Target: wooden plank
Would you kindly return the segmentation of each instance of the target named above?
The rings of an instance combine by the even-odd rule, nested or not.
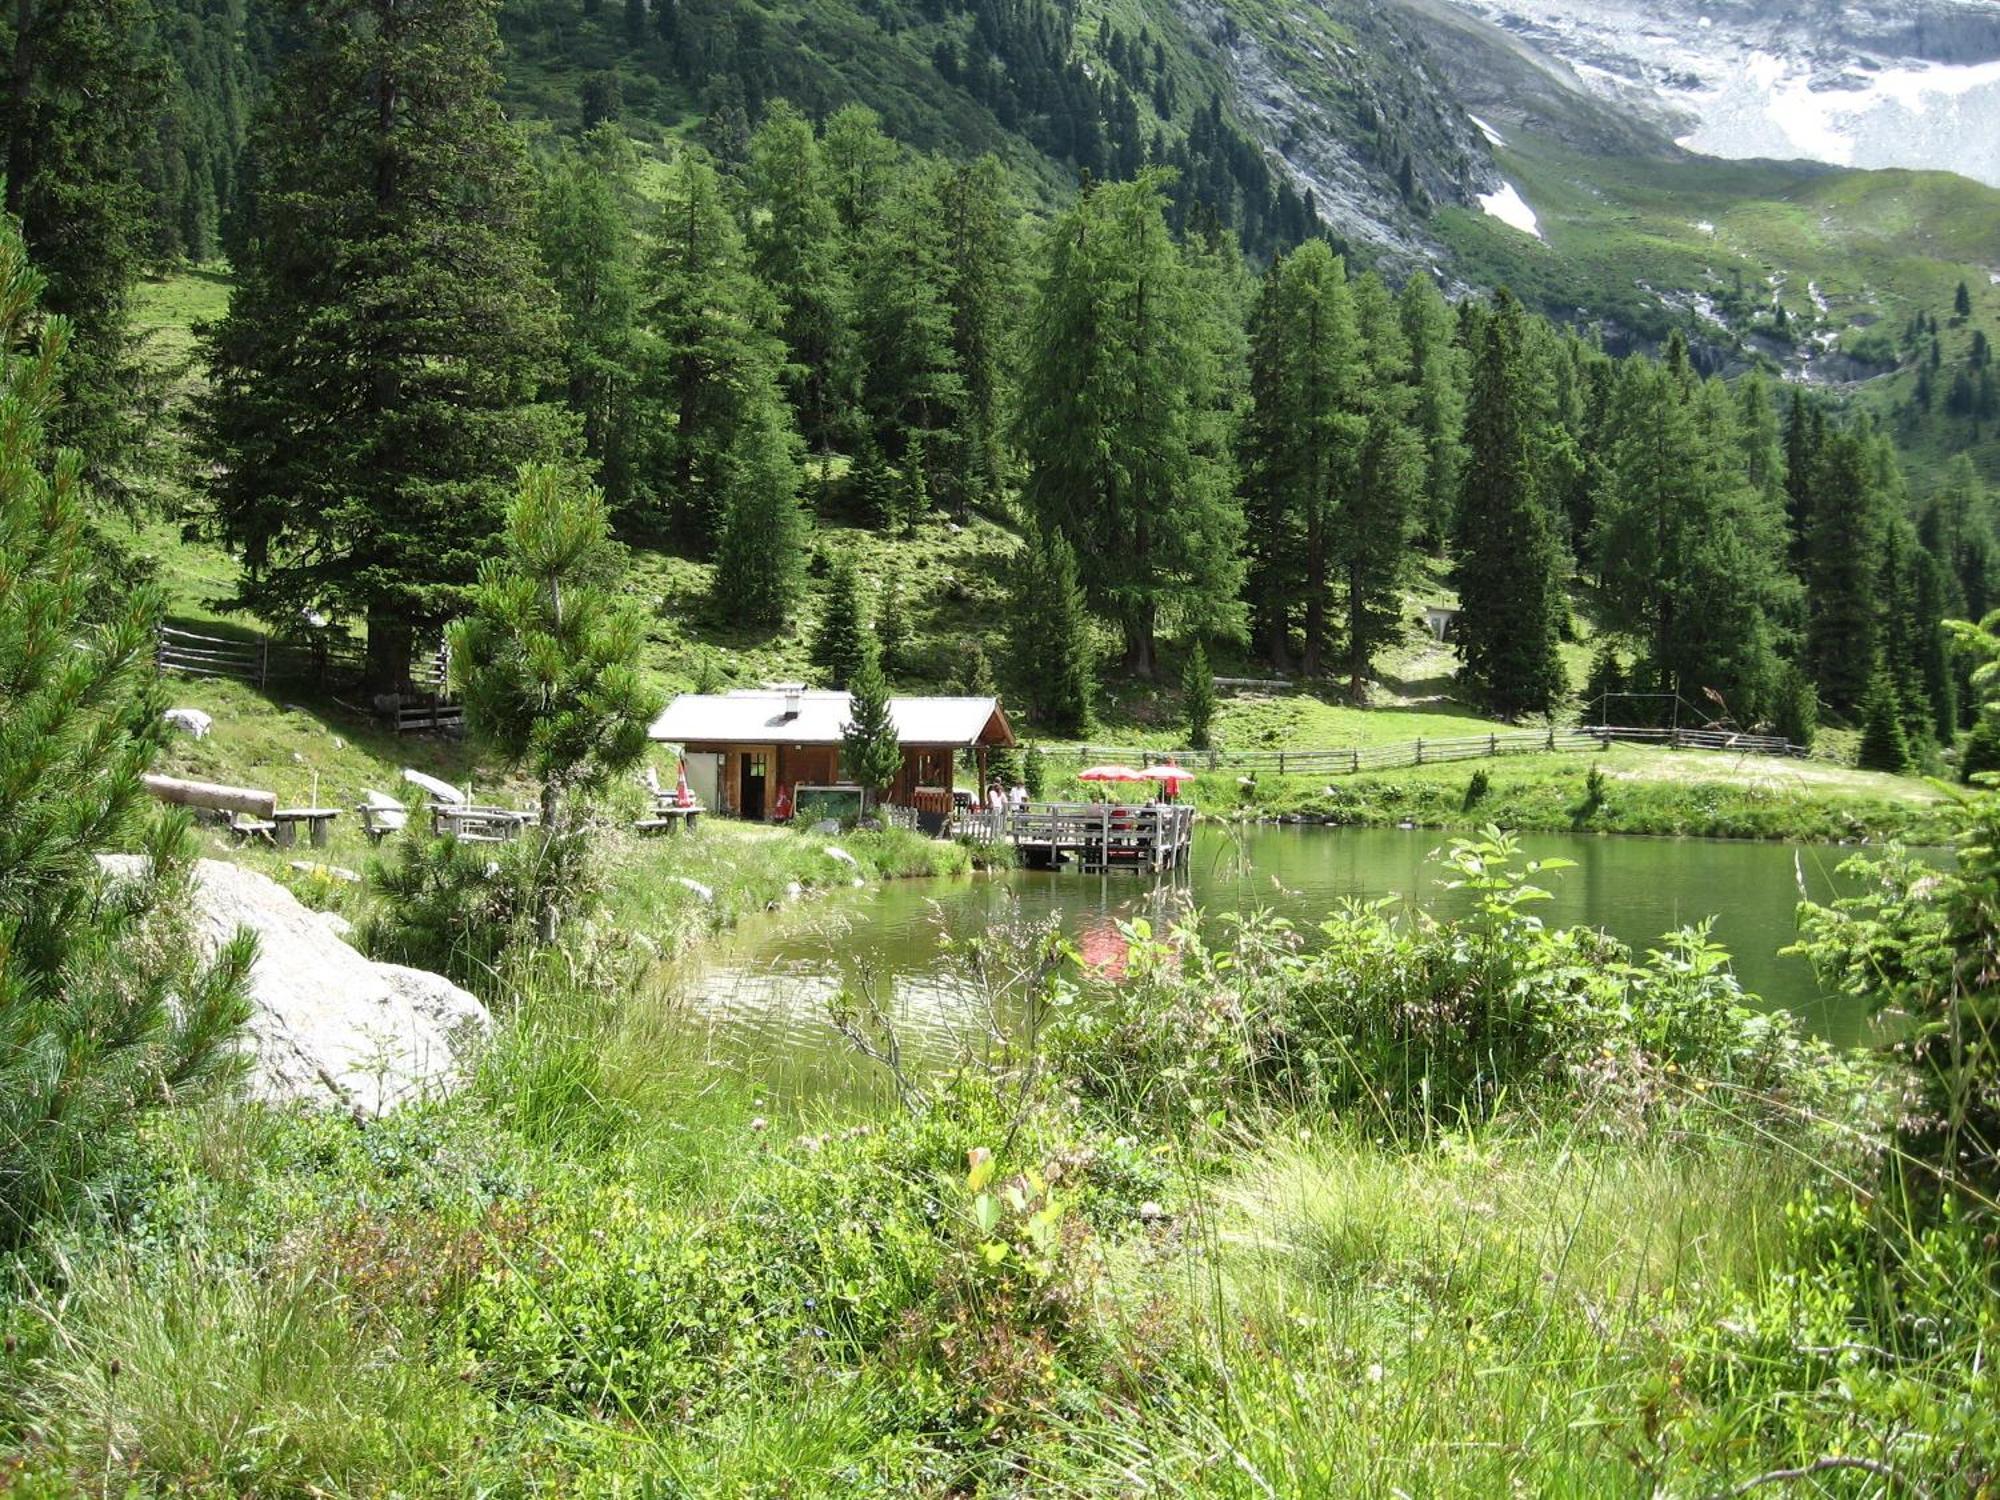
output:
[[[270,791],[194,781],[147,773],[142,779],[146,790],[157,799],[174,805],[193,806],[244,813],[260,819],[270,820],[276,811],[276,794]]]

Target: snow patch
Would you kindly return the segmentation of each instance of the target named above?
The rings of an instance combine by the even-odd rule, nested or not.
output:
[[[1503,148],[1506,144],[1505,139],[1486,121],[1475,115],[1468,114],[1467,117],[1482,134],[1490,145]]]
[[[1513,183],[1504,180],[1500,189],[1492,193],[1479,195],[1478,200],[1484,212],[1521,231],[1538,239],[1544,238],[1539,228],[1537,215],[1521,196]]]

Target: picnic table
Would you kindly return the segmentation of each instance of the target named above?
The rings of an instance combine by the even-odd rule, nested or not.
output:
[[[465,842],[509,842],[518,838],[522,829],[537,820],[535,812],[487,806],[457,805],[453,806],[434,806],[431,810],[434,834],[451,834]]]
[[[634,821],[634,830],[642,834],[691,831],[697,827],[699,816],[702,810],[699,804],[675,805],[670,794],[663,800],[657,801],[650,816]]]
[[[332,820],[339,815],[340,809],[320,807],[277,809],[272,815],[274,843],[280,847],[293,847],[296,841],[298,826],[302,823],[307,826],[310,845],[314,848],[326,848]]]

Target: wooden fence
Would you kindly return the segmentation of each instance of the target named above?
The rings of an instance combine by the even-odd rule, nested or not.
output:
[[[1668,747],[1799,758],[1808,752],[1782,738],[1721,731],[1600,725],[1500,731],[1483,735],[1419,738],[1413,741],[1341,748],[1281,750],[1245,749],[1173,750],[1086,745],[1046,753],[1057,773],[1073,757],[1078,767],[1109,760],[1146,767],[1171,763],[1189,769],[1267,771],[1279,774],[1344,774],[1526,753],[1603,750],[1615,743],[1653,744]]]
[[[279,684],[307,684],[324,689],[360,681],[366,663],[362,643],[345,636],[301,640],[254,633],[231,637],[211,636],[161,624],[157,631],[155,661],[159,673],[241,681],[263,690]],[[448,662],[442,647],[413,661],[410,680],[421,696],[405,699],[396,710],[397,729],[402,732],[449,730],[462,726],[462,708],[447,696]]]

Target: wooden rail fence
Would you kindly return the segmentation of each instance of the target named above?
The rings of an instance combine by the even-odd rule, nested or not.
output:
[[[263,689],[282,683],[308,683],[322,688],[361,680],[366,659],[362,645],[348,636],[301,641],[257,632],[228,638],[202,634],[162,624],[156,634],[155,665],[160,674],[236,680]],[[446,730],[462,726],[463,710],[447,695],[448,665],[443,649],[423,656],[411,665],[411,682],[421,696],[403,701],[395,711],[398,732]]]
[[[1054,770],[1073,756],[1078,766],[1105,761],[1129,762],[1143,768],[1170,763],[1190,769],[1268,771],[1283,774],[1344,774],[1526,753],[1603,750],[1616,743],[1654,744],[1667,747],[1799,758],[1808,752],[1782,738],[1722,731],[1597,725],[1492,732],[1484,735],[1419,738],[1413,741],[1341,748],[1282,750],[1245,749],[1173,750],[1085,745],[1048,753]]]

